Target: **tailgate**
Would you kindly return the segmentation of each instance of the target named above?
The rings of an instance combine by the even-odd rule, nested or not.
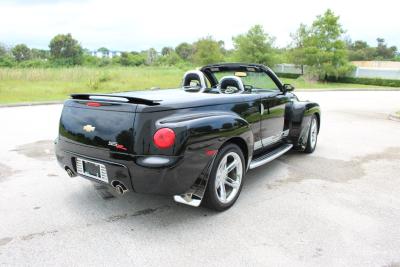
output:
[[[128,153],[132,153],[134,144],[133,129],[137,104],[127,103],[119,103],[85,100],[69,100],[65,102],[60,121],[59,132],[60,138],[68,141],[97,148]]]

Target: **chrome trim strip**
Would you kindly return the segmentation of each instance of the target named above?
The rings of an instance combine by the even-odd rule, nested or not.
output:
[[[281,140],[282,138],[282,134],[278,134],[280,135],[273,136],[266,138],[262,139],[262,142],[263,146],[267,146],[271,144],[275,143]]]
[[[263,146],[267,146],[277,142],[281,140],[283,138],[288,136],[289,134],[289,129],[286,130],[281,132],[280,134],[266,138],[265,138],[261,140]]]
[[[254,142],[254,150],[256,150],[262,148],[262,141],[261,140],[259,141]]]
[[[254,159],[250,164],[250,165],[249,169],[253,169],[260,166],[265,164],[279,157],[291,149],[294,146],[291,144],[287,144],[283,146],[282,146],[280,150],[276,153],[271,155],[271,156],[265,158],[258,161],[254,161]]]

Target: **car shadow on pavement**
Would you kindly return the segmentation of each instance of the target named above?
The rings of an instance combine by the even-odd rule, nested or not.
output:
[[[95,189],[91,183],[85,180],[78,181],[83,184],[78,191],[75,191],[68,196],[67,205],[70,211],[85,217],[83,219],[95,223],[120,223],[124,222],[128,225],[139,220],[148,224],[153,224],[158,225],[161,221],[168,226],[178,222],[180,223],[192,221],[201,218],[205,219],[222,216],[229,216],[229,214],[239,212],[245,206],[251,205],[254,198],[255,191],[262,190],[265,192],[272,189],[271,183],[277,179],[283,179],[287,173],[286,167],[281,161],[276,160],[266,165],[260,167],[247,173],[244,185],[239,199],[232,208],[224,212],[218,212],[201,207],[197,208],[176,203],[168,196],[151,195],[132,193],[128,193],[124,195],[106,199],[97,194]],[[297,152],[290,152],[294,157],[299,156]]]
[[[67,206],[70,210],[70,212],[74,212],[78,215],[86,216],[88,221],[94,221],[110,223],[121,221],[130,221],[146,217],[150,224],[153,220],[150,218],[155,215],[158,218],[166,216],[172,220],[180,221],[186,218],[216,214],[216,212],[210,211],[202,207],[196,208],[176,203],[173,201],[172,197],[165,196],[130,193],[125,194],[121,196],[117,195],[112,198],[103,199],[100,195],[97,194],[95,189],[89,181],[83,181],[85,184],[82,189],[74,192],[69,195],[67,201]]]

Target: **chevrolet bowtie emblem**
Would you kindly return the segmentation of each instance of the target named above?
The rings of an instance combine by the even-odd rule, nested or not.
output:
[[[88,124],[88,125],[83,126],[83,130],[87,132],[93,132],[95,129],[95,127],[91,125]]]

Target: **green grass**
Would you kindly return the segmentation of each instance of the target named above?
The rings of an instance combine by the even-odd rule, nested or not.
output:
[[[169,88],[176,88],[180,83],[185,70],[172,67],[119,67],[99,68],[77,67],[74,68],[32,69],[16,69],[0,68],[0,104],[61,100],[68,98],[69,94],[87,92],[98,93],[115,92],[147,89],[152,87]],[[283,82],[292,84],[297,88],[301,89],[308,88],[320,88],[324,89],[335,88],[364,88],[371,89],[383,87],[352,84],[328,83],[312,83],[299,79],[289,79],[283,78]]]
[[[60,100],[66,99],[72,93],[92,92],[96,93],[115,92],[147,89],[152,87],[169,88],[173,88],[178,86],[185,71],[173,68],[154,68],[150,67],[130,68],[119,67],[107,68],[92,68],[78,67],[76,68],[38,69],[0,69],[0,103],[7,103],[30,102]]]
[[[400,116],[400,111],[397,111],[396,114],[398,116]]]

